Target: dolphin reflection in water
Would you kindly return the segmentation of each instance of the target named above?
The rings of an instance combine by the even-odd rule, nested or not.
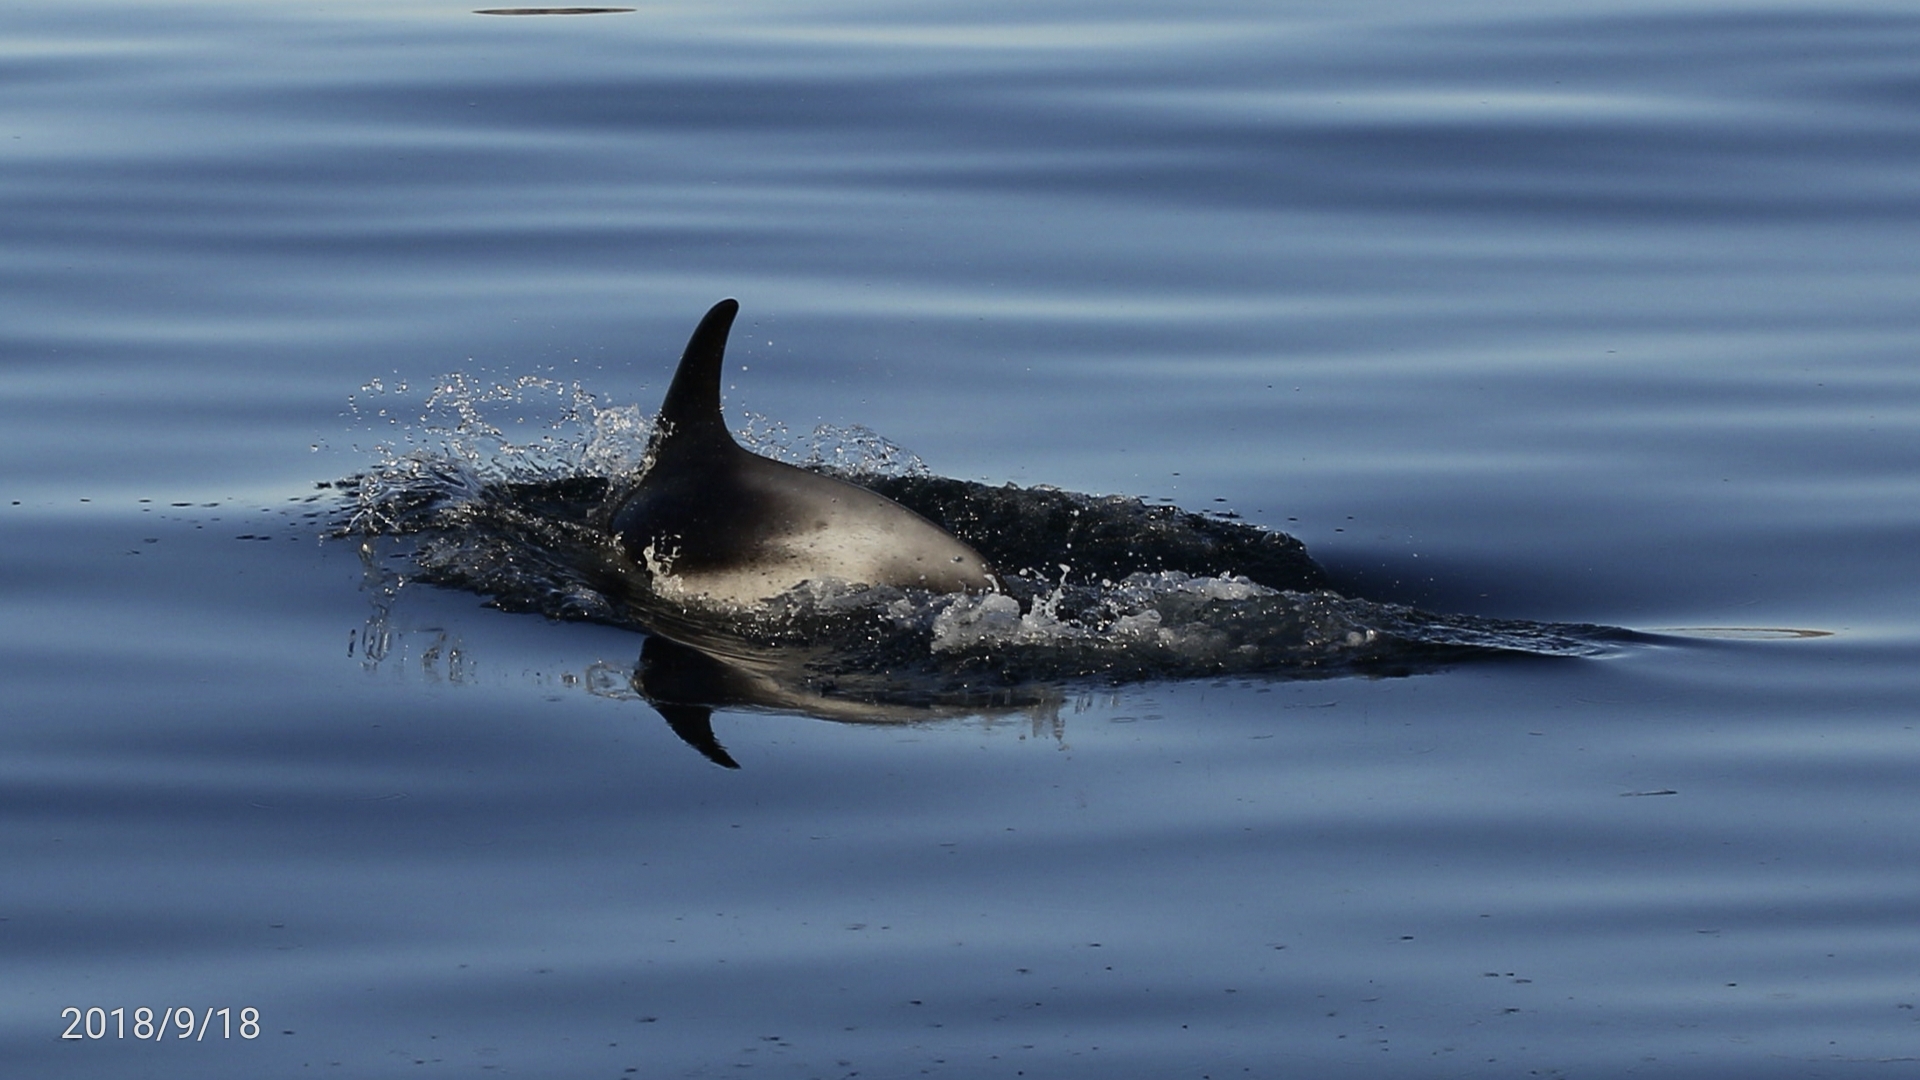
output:
[[[737,646],[728,648],[726,657],[653,633],[645,639],[630,685],[658,712],[677,736],[715,764],[734,769],[740,767],[713,732],[712,715],[716,708],[745,709],[803,715],[847,724],[888,725],[982,716],[1027,715],[1038,726],[1044,721],[1058,727],[1061,695],[1055,688],[1039,685],[924,696],[912,701],[884,693],[862,693],[858,687],[845,687],[807,671],[804,656],[773,649],[741,651]],[[708,638],[709,647],[728,645]]]

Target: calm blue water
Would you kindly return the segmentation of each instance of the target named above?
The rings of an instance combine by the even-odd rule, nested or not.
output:
[[[1920,748],[1920,438],[1920,15],[1875,3],[968,5],[646,3],[619,15],[501,17],[438,2],[11,4],[0,23],[0,845],[0,1062],[20,1076],[764,1076],[1895,1077],[1920,1057],[1920,844],[1913,827]],[[722,295],[743,300],[728,403],[792,427],[867,425],[950,477],[1165,499],[1297,534],[1350,594],[1461,614],[1694,630],[1598,658],[1475,664],[1404,678],[1186,680],[1065,688],[1041,706],[897,726],[723,711],[714,727],[743,769],[723,772],[682,745],[629,687],[638,634],[502,612],[406,578],[405,564],[324,533],[340,479],[429,437],[436,385],[505,386],[504,443],[531,447],[566,426],[572,401],[653,409],[692,321]],[[136,1009],[231,1010],[203,1038],[135,1040]]]

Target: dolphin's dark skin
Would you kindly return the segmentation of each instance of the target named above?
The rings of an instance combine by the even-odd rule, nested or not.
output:
[[[912,511],[865,488],[756,455],[738,445],[726,427],[720,408],[720,385],[726,340],[739,305],[729,298],[713,306],[694,331],[664,401],[648,451],[645,472],[610,521],[620,549],[654,594],[678,600],[747,607],[770,599],[808,580],[926,589],[937,592],[988,591],[998,587],[990,569],[977,551]]]

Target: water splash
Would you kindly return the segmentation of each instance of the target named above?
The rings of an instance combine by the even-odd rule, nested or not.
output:
[[[619,483],[632,479],[645,467],[645,450],[653,432],[654,416],[635,405],[605,403],[579,383],[532,375],[491,382],[462,373],[451,373],[423,389],[374,379],[349,399],[349,415],[374,437],[353,449],[371,456],[369,468],[353,479],[347,531],[371,535],[413,532],[453,508],[470,506],[501,489],[585,479]],[[930,475],[921,459],[867,428],[820,425],[804,435],[750,412],[736,437],[753,452],[805,468],[887,478]]]

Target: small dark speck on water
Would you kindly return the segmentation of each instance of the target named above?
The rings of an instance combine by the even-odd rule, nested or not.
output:
[[[549,8],[517,8],[477,9],[474,14],[505,16],[567,15],[607,14],[612,13],[631,13],[638,9],[619,7],[551,7]]]

